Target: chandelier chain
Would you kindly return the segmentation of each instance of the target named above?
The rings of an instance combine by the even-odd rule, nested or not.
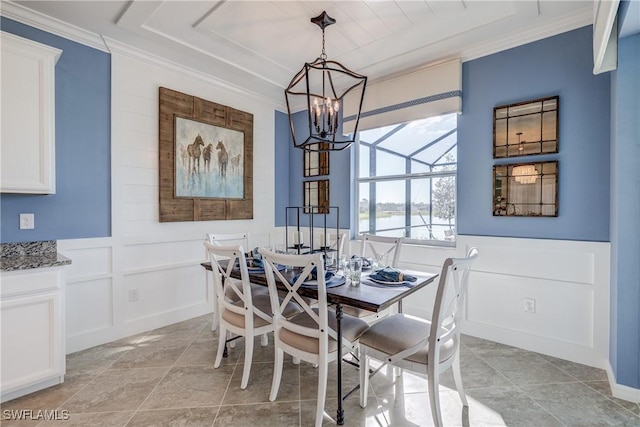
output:
[[[324,61],[326,61],[327,57],[326,53],[325,52],[325,31],[323,27],[322,29],[322,52],[320,58]]]

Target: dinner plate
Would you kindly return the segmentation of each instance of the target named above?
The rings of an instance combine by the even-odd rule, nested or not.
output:
[[[390,281],[385,281],[369,277],[368,279],[375,283],[381,284],[389,286],[403,286],[412,284],[412,282],[408,281],[402,281],[398,282]]]
[[[263,273],[265,272],[264,267],[251,267],[247,266],[248,271],[251,273]],[[286,267],[286,266],[277,264],[277,269],[281,271],[287,268]]]
[[[340,286],[346,283],[346,278],[343,276],[334,276],[332,279],[326,282],[326,288],[328,288]],[[309,280],[304,282],[303,282],[301,286],[304,287],[310,288],[317,287],[317,280]]]

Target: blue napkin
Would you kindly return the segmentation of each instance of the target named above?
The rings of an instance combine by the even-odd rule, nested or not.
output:
[[[248,268],[259,269],[263,269],[264,265],[262,259],[262,255],[258,251],[257,247],[250,252],[246,253],[246,262]],[[239,267],[239,261],[236,261],[236,266]]]
[[[354,255],[350,258],[354,259],[356,258],[360,258],[362,261],[362,268],[366,270],[366,269],[370,269],[372,266],[373,261],[372,258],[362,258],[356,255]]]
[[[253,260],[257,259],[261,260],[262,259],[262,255],[259,252],[258,247],[255,247],[248,255],[248,257],[255,259]]]
[[[388,282],[405,282],[407,281],[412,282],[416,282],[417,278],[413,276],[407,274],[403,274],[400,270],[390,267],[386,267],[376,271],[368,277],[372,278],[371,279]]]
[[[317,270],[314,266],[310,274],[311,278],[307,278],[306,281],[311,280],[317,280]],[[329,282],[333,277],[335,272],[327,271],[325,273],[325,282]],[[295,283],[298,279],[300,275],[301,274],[296,274],[292,279],[291,283]]]

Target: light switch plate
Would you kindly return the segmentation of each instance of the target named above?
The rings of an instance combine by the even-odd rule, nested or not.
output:
[[[34,229],[35,224],[34,223],[34,214],[32,213],[21,213],[20,216],[20,229]]]

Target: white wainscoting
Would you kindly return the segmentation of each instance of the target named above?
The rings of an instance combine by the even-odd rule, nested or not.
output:
[[[421,271],[438,272],[445,258],[452,256],[464,256],[469,247],[476,246],[479,250],[479,258],[473,266],[468,293],[464,329],[467,334],[603,369],[608,368],[609,340],[609,243],[471,236],[458,236],[457,248],[449,248],[403,245],[399,266]],[[429,319],[436,286],[430,286],[407,299],[402,307],[405,312]],[[524,298],[535,299],[535,313],[524,312]],[[360,242],[352,241],[352,253],[358,253]]]
[[[67,274],[67,353],[76,351],[211,312],[211,284],[200,264],[206,258],[202,243],[207,232],[228,233],[248,232],[250,247],[275,244],[278,232],[274,229],[274,113],[276,106],[239,88],[229,86],[182,66],[108,40],[107,44],[112,54],[112,119],[111,140],[112,180],[112,238],[65,240],[57,242],[59,251],[73,260]],[[249,112],[254,115],[254,220],[159,223],[159,189],[158,170],[158,87],[165,87]],[[130,301],[130,290],[137,291],[137,301]]]

